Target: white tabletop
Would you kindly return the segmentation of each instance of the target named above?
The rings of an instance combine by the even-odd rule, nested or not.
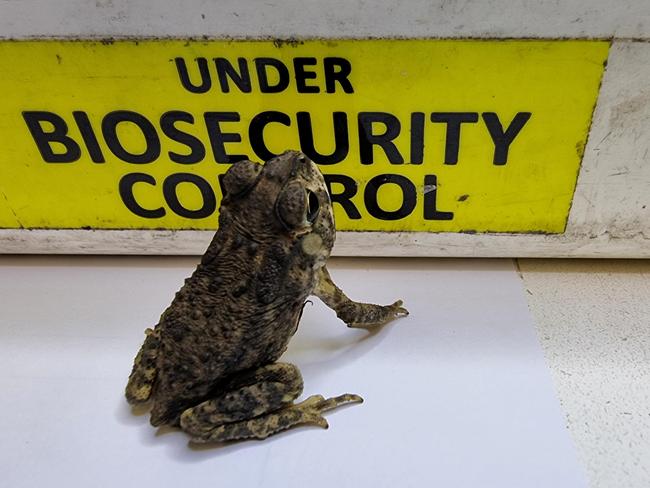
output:
[[[146,327],[152,326],[199,258],[75,257],[0,257],[0,387],[3,393],[0,406],[2,486],[273,486],[309,486],[574,487],[586,486],[583,468],[579,466],[526,303],[525,291],[510,260],[336,259],[329,264],[334,279],[354,299],[386,303],[402,297],[411,314],[375,334],[348,329],[318,300],[306,308],[299,329],[283,359],[299,366],[305,379],[305,394],[335,395],[346,392],[361,393],[366,402],[328,413],[329,431],[303,426],[267,439],[200,449],[189,447],[183,432],[150,427],[147,416],[133,414],[123,398],[124,386]]]

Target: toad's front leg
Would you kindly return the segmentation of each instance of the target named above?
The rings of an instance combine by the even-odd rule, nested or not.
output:
[[[369,329],[383,325],[396,318],[408,315],[408,311],[402,306],[402,301],[399,300],[390,305],[380,305],[368,303],[356,302],[349,299],[345,294],[332,280],[326,267],[322,267],[319,271],[317,284],[314,290],[314,294],[320,298],[324,303],[335,311],[338,317],[346,323],[349,327],[358,328],[365,328]]]
[[[200,443],[253,439],[261,439],[298,425],[311,424],[327,428],[328,424],[322,413],[343,404],[363,401],[359,396],[348,394],[328,399],[315,395],[300,403],[292,404],[293,400],[299,396],[303,388],[302,376],[296,366],[285,363],[274,363],[250,372],[238,375],[222,388],[223,393],[183,412],[180,418],[180,427],[191,436],[192,441]]]

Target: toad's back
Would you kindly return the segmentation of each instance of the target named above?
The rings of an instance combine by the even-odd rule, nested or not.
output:
[[[273,362],[283,353],[296,328],[304,302],[313,287],[314,278],[305,255],[288,240],[277,240],[267,246],[243,234],[231,224],[220,228],[201,263],[176,296],[169,308],[164,312],[156,331],[159,347],[156,361],[157,377],[153,393],[152,424],[170,423],[183,409],[205,397],[221,382],[237,372]]]

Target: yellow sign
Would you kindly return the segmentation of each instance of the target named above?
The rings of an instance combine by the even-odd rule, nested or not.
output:
[[[300,149],[320,165],[330,187],[338,230],[461,232],[560,232],[564,230],[608,48],[606,41],[366,40],[331,40],[298,42],[149,40],[105,42],[65,41],[2,41],[0,47],[0,228],[215,229],[221,193],[219,176],[237,159],[265,160],[287,149]]]

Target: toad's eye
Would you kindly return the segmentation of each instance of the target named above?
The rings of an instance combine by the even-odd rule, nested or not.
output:
[[[318,216],[320,208],[319,201],[317,195],[313,192],[307,189],[307,212],[306,217],[307,221],[311,224],[315,221]]]
[[[287,228],[294,229],[303,225],[307,210],[308,199],[306,195],[303,186],[297,182],[291,182],[281,191],[276,204],[276,210],[280,219]]]

